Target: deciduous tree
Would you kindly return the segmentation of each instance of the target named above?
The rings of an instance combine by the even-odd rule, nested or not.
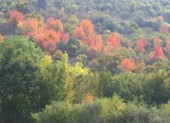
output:
[[[119,65],[120,66],[118,66],[121,70],[127,72],[125,71],[130,71],[134,70],[135,66],[135,64],[131,59],[127,58],[125,59],[123,59]]]
[[[13,122],[20,122],[29,121],[30,119],[30,113],[36,111],[41,110],[39,109],[43,108],[39,101],[40,96],[39,95],[41,82],[38,79],[38,63],[42,55],[42,51],[38,48],[36,48],[35,44],[23,37],[18,36],[14,36],[12,37],[7,37],[4,42],[0,43],[0,79],[0,108],[0,122],[10,123]]]
[[[10,12],[9,18],[9,22],[17,24],[22,21],[23,21],[25,17],[24,16],[22,13],[16,10],[14,10]]]
[[[0,41],[1,43],[4,39],[3,35],[1,33],[0,35]]]
[[[160,38],[156,38],[154,41],[154,50],[150,55],[150,59],[152,59],[152,60],[158,57],[163,57],[164,55],[163,48],[160,46],[161,40]]]
[[[145,48],[146,42],[145,38],[142,38],[138,40],[137,43],[137,47],[141,53],[144,53],[145,52]]]
[[[115,49],[121,47],[121,42],[120,41],[121,35],[118,33],[113,33],[112,35],[108,37],[107,41],[107,45],[111,46],[112,49]]]

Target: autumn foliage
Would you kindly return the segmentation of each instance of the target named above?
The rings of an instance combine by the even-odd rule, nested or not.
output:
[[[145,48],[146,42],[145,38],[142,38],[138,40],[137,43],[137,47],[141,53],[144,53],[145,52]]]
[[[84,41],[84,43],[86,38],[85,33],[82,27],[76,27],[74,31],[74,36],[81,41]]]
[[[158,16],[158,18],[157,18],[160,23],[162,23],[164,21],[164,17],[162,16]]]
[[[23,34],[32,39],[38,44],[42,46],[43,47],[45,51],[50,52],[50,53],[55,51],[57,47],[57,43],[58,45],[60,41],[65,41],[67,43],[70,39],[70,38],[69,34],[64,32],[63,30],[63,26],[61,21],[53,18],[52,17],[48,18],[46,22],[44,20],[42,17],[36,18],[32,17],[28,17],[28,18],[23,21],[22,21],[18,24],[18,28],[22,33]]]
[[[58,20],[52,17],[51,17],[47,19],[46,26],[47,29],[53,29],[57,31],[62,32],[63,30],[63,26],[61,20]]]
[[[160,21],[160,26],[159,31],[164,34],[168,34],[169,30],[167,23],[166,25],[165,22],[164,17],[163,16],[159,16],[158,19],[159,23]]]
[[[80,44],[85,44],[89,46],[93,49],[97,51],[101,50],[102,48],[103,43],[102,45],[102,43],[103,39],[102,41],[102,37],[101,35],[97,35],[94,29],[93,23],[89,20],[87,19],[83,19],[85,20],[82,20],[80,24],[76,27],[73,33],[74,36],[79,40]]]
[[[93,38],[95,34],[95,33],[94,29],[93,24],[90,20],[86,19],[82,20],[78,27],[75,28],[74,32],[74,36],[79,39],[84,43],[88,44],[88,40],[89,38]]]
[[[68,33],[61,33],[61,35],[60,39],[65,42],[67,43],[70,39],[70,37]]]
[[[164,55],[163,49],[160,45],[161,41],[160,38],[156,38],[154,41],[154,50],[150,55],[150,59],[152,59],[152,60],[158,57],[163,57]]]
[[[82,20],[82,21],[79,26],[82,27],[86,37],[91,36],[95,33],[93,24],[90,20],[86,19]]]
[[[20,33],[26,36],[37,43],[39,45],[46,51],[50,53],[53,53],[56,49],[60,43],[61,41],[66,43],[70,40],[70,36],[69,33],[65,32],[61,20],[50,17],[46,19],[40,16],[34,17],[35,16],[30,16],[26,17],[20,12],[16,10],[14,10],[10,12],[9,21],[17,25],[18,30],[19,29]],[[121,47],[123,43],[121,43],[122,36],[119,33],[115,32],[111,34],[106,38],[106,42],[104,44],[102,35],[100,35],[95,32],[93,22],[87,19],[83,19],[79,24],[73,31],[73,35],[79,42],[81,46],[84,45],[88,46],[92,49],[96,51],[102,51],[106,55],[112,56],[113,52],[113,50],[115,50]],[[161,40],[157,37],[154,41],[154,51],[149,55],[150,59],[155,59],[156,57],[160,57],[164,56],[163,48],[162,48],[160,44]],[[138,40],[136,44],[137,48],[141,53],[145,53],[146,40],[144,36]],[[160,21],[161,25],[160,30],[162,33],[167,34],[168,32],[168,27],[164,23],[163,17],[160,16],[158,19]],[[167,45],[165,48],[166,51],[170,51],[170,41],[167,41]],[[125,70],[127,70],[126,67]]]
[[[120,41],[121,35],[118,33],[113,33],[112,35],[108,37],[107,41],[107,45],[111,46],[112,49],[116,49],[120,47],[121,47],[121,42]]]
[[[170,49],[170,39],[168,39],[166,43],[166,48],[165,46],[166,51],[168,51],[169,53]]]
[[[1,33],[0,35],[0,41],[1,43],[4,39],[3,35]]]
[[[22,21],[23,21],[25,17],[24,16],[22,13],[16,10],[14,10],[10,12],[9,21],[10,22],[16,23],[17,24]]]
[[[132,59],[127,58],[123,59],[120,63],[118,67],[121,69],[121,70],[127,72],[125,71],[130,71],[134,70],[135,66],[135,63],[131,60]]]
[[[159,30],[160,32],[164,34],[168,34],[169,30],[168,26],[166,25],[161,25],[160,29]]]
[[[96,37],[93,45],[91,45],[93,48],[94,49],[97,51],[101,50],[103,46],[103,40],[101,35],[97,35]]]
[[[42,33],[44,30],[44,25],[43,18],[40,19],[36,18],[30,17],[28,18],[24,21],[20,22],[18,25],[18,27],[22,33],[23,34],[29,37],[33,37],[38,34]]]
[[[94,95],[90,92],[88,92],[85,96],[83,101],[87,103],[92,103],[94,100]]]

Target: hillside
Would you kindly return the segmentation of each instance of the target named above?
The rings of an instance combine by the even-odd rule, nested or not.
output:
[[[170,123],[170,113],[169,109],[170,91],[170,22],[170,0],[77,0],[0,0],[0,122],[3,123],[67,123],[156,123]]]

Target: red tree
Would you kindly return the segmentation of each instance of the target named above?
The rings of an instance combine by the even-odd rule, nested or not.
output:
[[[134,70],[135,66],[135,64],[131,59],[127,58],[126,58],[122,60],[118,67],[123,71],[130,71]]]
[[[53,29],[59,32],[63,32],[63,25],[61,21],[62,20],[56,20],[55,18],[51,17],[47,19],[46,26],[47,29]]]
[[[158,57],[163,57],[164,55],[164,53],[162,47],[158,46],[155,46],[154,48],[155,56]]]
[[[68,42],[70,39],[70,37],[68,33],[62,33],[61,36],[61,40],[65,42]]]
[[[74,36],[81,41],[84,41],[86,38],[86,36],[83,28],[78,26],[79,27],[76,27],[73,33]]]
[[[30,38],[34,39],[36,43],[40,44],[45,50],[45,51],[50,52],[54,51],[56,47],[57,43],[59,43],[60,39],[61,33],[56,31],[56,30],[48,28],[45,28],[45,26],[43,18],[38,19],[36,18],[27,18],[25,21],[21,22],[18,24],[18,28],[20,29],[22,33]]]
[[[56,32],[57,31],[50,29],[52,30],[45,30],[42,34],[36,35],[36,40],[43,46],[44,50],[51,53],[56,50],[56,47],[60,40],[60,33]]]
[[[102,49],[102,37],[101,35],[97,35],[94,29],[93,23],[89,20],[85,19],[83,20],[82,20],[80,24],[78,24],[80,25],[76,27],[73,33],[74,36],[76,36],[74,37],[78,39],[81,45],[85,44],[90,46],[92,49],[97,51]]]
[[[44,39],[47,40],[52,40],[54,42],[58,43],[60,40],[60,33],[55,31],[56,30],[45,30],[44,35]]]
[[[94,49],[97,51],[101,50],[103,46],[103,39],[101,35],[97,35],[95,43],[95,45]]]
[[[24,16],[22,13],[16,10],[14,10],[10,12],[9,21],[10,22],[17,24],[21,21],[23,21],[25,17]]]
[[[4,39],[3,35],[1,33],[0,35],[0,41],[1,43]]]
[[[168,26],[166,25],[161,25],[160,29],[159,30],[160,32],[164,34],[168,34],[169,30]]]
[[[61,40],[62,41],[68,42],[70,39],[70,38],[69,34],[64,32],[62,22],[53,18],[48,18],[47,22],[45,24],[43,18],[37,18],[29,17],[23,21],[19,22],[18,27],[19,30],[20,28],[21,33],[34,40],[35,42],[43,47],[45,51],[50,52],[50,53],[54,51]]]
[[[110,47],[114,49],[121,47],[120,38],[121,37],[119,33],[114,33],[109,37],[108,37],[107,41],[107,45],[108,45],[112,46]]]
[[[39,19],[35,18],[27,18],[26,20],[19,23],[18,26],[18,27],[22,33],[23,34],[29,37],[32,37],[40,33],[44,32],[44,23],[43,18]]]
[[[154,51],[155,57],[160,57],[164,56],[163,50],[161,46],[160,47],[161,39],[160,38],[156,38],[154,41]]]
[[[51,53],[55,51],[56,49],[56,42],[55,42],[52,40],[49,40],[45,41],[42,43],[44,50]]]
[[[154,53],[153,51],[150,55],[150,59],[152,59],[152,60],[158,57],[163,57],[164,55],[163,49],[160,45],[161,40],[159,39],[161,38],[156,38],[154,41]]]
[[[80,25],[76,27],[73,33],[75,37],[83,42],[83,43],[87,44],[91,41],[88,40],[94,39],[94,38],[96,34],[94,30],[94,28],[93,23],[89,20],[86,19],[82,20],[80,24],[78,24]]]
[[[86,37],[93,35],[95,33],[93,24],[90,20],[86,19],[82,20],[79,26],[82,27]]]
[[[137,43],[137,47],[141,53],[144,53],[145,52],[145,48],[146,42],[145,38],[142,38],[138,40]]]

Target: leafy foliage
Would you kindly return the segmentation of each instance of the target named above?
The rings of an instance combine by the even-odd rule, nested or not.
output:
[[[42,107],[39,103],[39,95],[40,87],[41,83],[39,82],[37,73],[39,60],[42,55],[42,51],[38,48],[35,45],[35,44],[29,41],[25,38],[20,36],[15,36],[17,37],[9,37],[5,38],[4,42],[0,43],[0,74],[1,78],[0,83],[0,106],[1,122],[19,122],[23,120],[23,119],[28,120],[30,120],[30,113],[33,112],[40,110]]]
[[[0,0],[0,98],[0,122],[5,123],[17,122],[60,123],[169,123],[170,79],[169,65],[170,55],[170,36],[169,32],[170,24],[170,15],[169,6],[170,2],[167,0],[129,0],[89,0],[69,0],[65,1],[59,0]]]

